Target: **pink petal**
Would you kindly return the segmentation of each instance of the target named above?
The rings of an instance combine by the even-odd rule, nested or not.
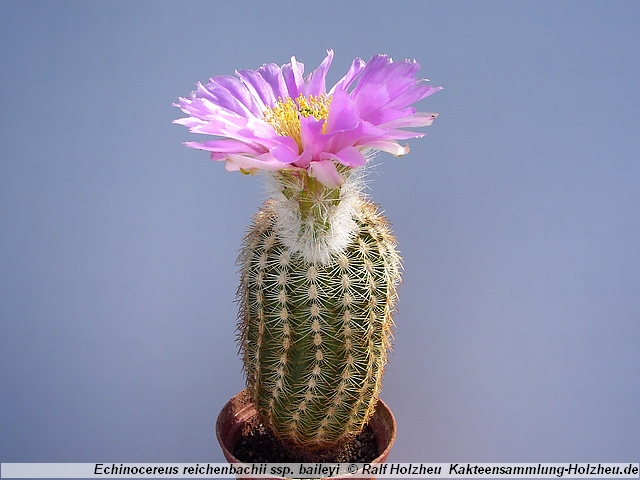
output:
[[[283,99],[288,96],[288,92],[281,68],[272,62],[271,64],[266,64],[259,68],[258,71],[265,81],[270,85],[276,100],[279,98]]]
[[[309,174],[310,176],[314,177],[324,185],[330,188],[339,188],[344,182],[344,180],[337,171],[336,167],[333,161],[329,160],[322,161],[315,161],[310,164],[308,168]]]
[[[253,96],[246,87],[238,78],[228,75],[218,76],[210,80],[210,84],[214,82],[225,88],[230,92],[249,110],[255,115],[260,114],[261,112],[254,97]]]
[[[250,170],[254,169],[273,170],[286,169],[287,165],[275,159],[271,154],[267,153],[256,157],[252,157],[234,154],[230,154],[225,157],[226,163],[225,168],[229,171],[236,171],[241,169]]]
[[[297,166],[295,167],[307,168],[311,162],[313,158],[313,154],[310,148],[306,148],[299,157],[292,165]]]
[[[386,85],[382,84],[368,84],[361,87],[358,96],[351,96],[361,118],[374,124],[382,123],[387,120],[381,121],[381,116],[385,113],[382,109],[386,106],[390,99],[389,93]]]
[[[390,128],[415,127],[430,126],[438,115],[438,113],[426,112],[418,112],[408,116],[404,117],[379,125],[380,128]]]
[[[359,149],[350,146],[343,149],[336,153],[325,152],[320,155],[320,159],[323,160],[335,159],[344,165],[352,167],[362,166],[366,163],[366,159]]]
[[[371,141],[364,144],[361,146],[365,147],[383,151],[390,153],[396,156],[400,156],[409,153],[409,145],[402,146],[394,141]]]
[[[346,75],[339,80],[329,92],[329,94],[333,94],[336,90],[347,90],[363,69],[366,64],[361,58],[357,57],[353,62]]]
[[[326,86],[325,81],[327,72],[332,62],[334,53],[333,50],[327,50],[327,55],[318,68],[310,74],[307,80],[306,95],[320,95],[326,93]]]
[[[309,152],[312,158],[316,158],[325,148],[328,139],[327,135],[322,133],[323,125],[326,121],[322,120],[317,120],[312,116],[300,118],[300,134],[302,145],[304,150]]]
[[[346,90],[337,90],[333,95],[329,109],[326,132],[349,130],[356,128],[359,123],[361,118],[356,109],[356,107],[349,96]]]
[[[282,137],[283,142],[274,147],[269,151],[274,158],[280,162],[285,164],[289,164],[297,161],[300,157],[299,150],[297,143],[292,139],[288,137]]]
[[[244,142],[226,139],[222,139],[218,140],[210,141],[200,143],[196,142],[184,142],[185,146],[222,154],[234,153],[235,154],[241,154],[258,155],[265,152],[261,152],[250,145]]]
[[[416,81],[414,86],[397,95],[395,99],[389,103],[388,107],[398,108],[402,108],[408,105],[410,105],[435,93],[444,87],[436,87],[426,84],[427,79],[421,79],[423,80]]]
[[[282,66],[282,71],[288,92],[290,98],[297,98],[301,91],[304,85],[303,73],[304,71],[304,64],[296,61],[295,57],[291,57],[291,63]]]
[[[273,92],[270,86],[258,72],[253,70],[240,70],[236,72],[247,88],[256,99],[258,104],[261,108],[262,112],[267,107],[272,107],[276,101]]]
[[[196,93],[197,97],[209,100],[212,103],[240,115],[254,114],[259,113],[255,100],[247,89],[244,84],[234,77],[228,76],[221,76],[210,80],[208,84],[204,85],[198,82]]]

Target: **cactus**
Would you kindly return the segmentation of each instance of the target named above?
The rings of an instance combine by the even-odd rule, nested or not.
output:
[[[384,218],[359,191],[357,178],[344,184],[341,189],[328,189],[306,175],[279,175],[281,191],[258,212],[245,238],[240,256],[241,280],[238,294],[240,306],[239,337],[249,389],[261,417],[283,441],[295,447],[311,451],[330,450],[359,433],[373,413],[378,397],[393,325],[392,315],[399,281],[400,259],[395,249],[395,241]],[[331,245],[331,240],[345,237],[344,245]],[[308,192],[315,190],[316,198],[308,199]]]
[[[374,55],[368,63],[356,57],[345,75],[328,92],[324,82],[334,54],[329,49],[324,60],[311,74],[303,78],[304,66],[294,58],[286,65],[266,64],[256,70],[238,70],[236,76],[217,76],[174,104],[189,116],[173,121],[188,127],[191,132],[222,137],[206,142],[185,142],[187,146],[209,151],[212,160],[224,161],[227,170],[251,174],[265,170],[272,195],[255,217],[239,256],[241,279],[238,291],[239,311],[238,335],[248,387],[261,418],[283,441],[304,452],[330,452],[361,431],[375,409],[390,342],[401,262],[387,222],[363,193],[362,173],[371,151],[384,151],[400,157],[410,150],[397,142],[425,135],[404,128],[430,126],[438,114],[417,111],[410,105],[440,90],[415,77],[420,65],[410,59],[396,63],[385,55]]]

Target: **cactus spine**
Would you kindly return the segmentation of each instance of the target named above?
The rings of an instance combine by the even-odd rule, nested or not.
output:
[[[340,173],[348,180],[338,189],[328,189],[303,172],[280,172],[273,174],[274,193],[255,217],[245,238],[239,259],[241,279],[238,295],[240,307],[238,334],[248,386],[261,418],[287,445],[313,452],[333,449],[360,432],[373,413],[378,397],[390,342],[400,265],[394,239],[385,219],[361,192],[362,182],[357,173],[345,170]]]

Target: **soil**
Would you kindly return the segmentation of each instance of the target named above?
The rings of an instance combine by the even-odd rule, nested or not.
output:
[[[247,463],[313,463],[317,462],[336,463],[369,463],[379,456],[377,441],[371,428],[367,425],[363,431],[352,440],[346,443],[336,452],[312,454],[293,451],[279,440],[270,429],[259,423],[240,437],[234,446],[233,454],[239,461]]]

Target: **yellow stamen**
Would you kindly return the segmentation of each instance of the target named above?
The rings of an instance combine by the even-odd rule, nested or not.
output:
[[[295,99],[289,98],[278,100],[273,108],[267,108],[264,113],[264,120],[274,128],[279,135],[293,138],[301,149],[302,145],[300,134],[300,118],[312,116],[317,120],[325,120],[322,131],[326,134],[326,122],[332,97],[322,94],[317,96],[311,95],[306,97],[301,94]]]

